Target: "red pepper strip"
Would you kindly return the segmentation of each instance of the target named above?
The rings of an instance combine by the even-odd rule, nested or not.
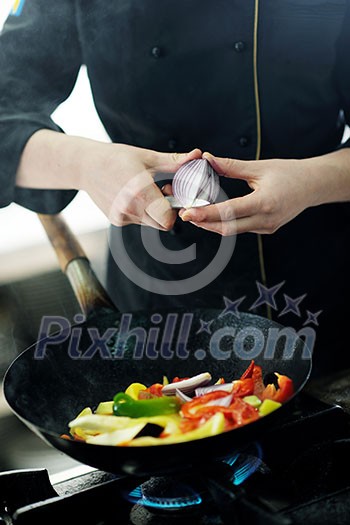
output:
[[[240,398],[236,398],[233,402],[229,407],[230,411],[225,413],[226,425],[226,429],[233,429],[251,422],[255,421],[261,417],[257,409],[247,403]]]
[[[199,418],[197,419],[182,419],[179,425],[179,427],[182,433],[185,433],[196,429],[204,422],[206,422]]]
[[[242,380],[247,378],[251,378],[253,373],[254,368],[255,364],[253,359],[250,364],[243,374],[242,375],[240,379]]]
[[[265,388],[265,386],[263,382],[262,373],[262,368],[258,365],[255,364],[254,360],[252,360],[250,364],[246,370],[241,376],[241,380],[246,380],[244,379],[252,378],[254,383],[254,389],[252,393],[257,396],[260,397]]]
[[[185,377],[181,378],[177,376],[175,377],[174,377],[171,383],[174,383],[189,379],[189,377]]]
[[[282,375],[275,373],[277,380],[279,388],[277,390],[274,384],[270,384],[266,386],[266,387],[262,393],[261,397],[264,401],[264,399],[270,399],[282,403],[286,401],[293,395],[294,391],[293,381],[288,376]]]
[[[253,394],[260,398],[265,388],[262,375],[262,368],[258,365],[254,365],[253,374],[252,372],[252,377],[254,384],[254,389]]]
[[[233,390],[232,392],[234,397],[243,397],[254,394],[254,380],[251,378],[247,378],[242,380],[239,380],[235,381],[234,384]]]
[[[66,434],[61,434],[60,437],[64,439],[72,441],[71,440],[73,439],[72,436],[70,436]]]
[[[242,400],[241,398],[236,398],[229,407],[215,406],[202,406],[197,409],[194,415],[192,414],[182,423],[181,430],[184,432],[194,429],[201,425],[203,421],[207,420],[215,414],[219,412],[224,414],[226,421],[226,429],[232,429],[256,420],[260,418],[258,410]],[[191,424],[190,421],[197,422],[197,424]]]
[[[235,428],[256,420],[260,418],[258,410],[239,398],[234,399],[229,407],[209,405],[204,405],[209,402],[227,396],[227,393],[222,391],[216,391],[196,398],[192,401],[182,405],[181,410],[185,419],[181,422],[180,427],[182,432],[187,432],[199,427],[203,422],[211,417],[216,413],[220,412],[224,414],[226,422],[226,430]]]
[[[158,397],[154,395],[150,393],[150,392],[146,390],[143,390],[139,392],[138,396],[138,400],[151,399],[156,397]]]
[[[209,406],[205,406],[208,402],[228,396],[227,392],[219,390],[216,391],[212,392],[194,398],[193,400],[183,404],[181,408],[181,411],[184,417],[189,419],[202,417],[204,414],[208,416],[208,410],[212,414],[219,411],[224,411],[228,408],[211,405]]]
[[[162,393],[161,391],[164,385],[162,384],[157,383],[152,385],[144,390],[141,390],[138,395],[138,399],[140,400],[145,399],[151,399],[155,397],[162,397]]]

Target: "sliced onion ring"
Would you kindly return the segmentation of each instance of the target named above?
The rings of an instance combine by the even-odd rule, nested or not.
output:
[[[164,386],[161,391],[163,395],[175,395],[177,389],[185,393],[190,393],[195,391],[199,387],[205,385],[211,381],[212,377],[208,372],[205,372],[184,380],[169,384]]]
[[[204,395],[212,392],[219,391],[224,391],[230,393],[231,393],[234,387],[234,383],[233,382],[231,383],[226,383],[218,385],[213,385],[202,387],[197,387],[195,391],[195,395],[196,397]]]
[[[206,403],[204,406],[219,406],[226,407],[226,408],[230,406],[232,402],[233,396],[233,394],[230,394],[230,395],[216,399],[213,400]]]
[[[183,402],[188,402],[192,401],[192,398],[188,396],[180,390],[176,389],[175,393],[176,397],[182,401]]]

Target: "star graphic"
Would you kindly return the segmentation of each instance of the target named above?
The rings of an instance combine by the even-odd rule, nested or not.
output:
[[[304,294],[294,299],[283,293],[286,305],[282,311],[280,312],[279,317],[286,314],[290,312],[293,313],[299,317],[301,316],[299,305],[302,301],[307,295],[308,294]]]
[[[285,283],[284,281],[270,288],[266,287],[257,281],[256,280],[257,289],[258,287],[259,296],[250,309],[251,310],[260,306],[264,304],[268,305],[277,311],[277,307],[275,299],[275,295],[279,290]]]
[[[207,321],[203,321],[201,318],[200,320],[200,327],[196,333],[197,334],[199,334],[203,332],[206,332],[211,335],[212,332],[211,331],[210,327],[213,322],[213,320]]]
[[[318,326],[319,324],[317,319],[322,312],[322,310],[319,311],[315,313],[309,312],[311,311],[306,310],[307,316],[308,316],[306,320],[303,324],[304,327],[307,324],[312,323]]]
[[[219,318],[224,316],[228,314],[232,314],[238,318],[240,317],[240,315],[238,309],[240,305],[244,300],[247,297],[245,296],[242,297],[234,301],[232,301],[226,297],[223,297],[225,304],[225,309],[220,313]]]

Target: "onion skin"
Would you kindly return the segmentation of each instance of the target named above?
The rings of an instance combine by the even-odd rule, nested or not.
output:
[[[206,159],[195,159],[181,166],[175,174],[172,183],[172,190],[175,198],[184,208],[196,207],[196,200],[204,201],[210,204],[215,203],[219,195],[220,189],[219,177],[210,164]]]

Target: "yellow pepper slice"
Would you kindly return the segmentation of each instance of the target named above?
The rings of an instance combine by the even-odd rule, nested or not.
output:
[[[259,413],[261,416],[265,416],[274,411],[280,407],[281,407],[281,403],[273,400],[267,399],[265,399],[262,403],[259,408]]]
[[[83,418],[87,416],[91,416],[92,415],[92,411],[90,407],[86,407],[78,414],[75,420],[77,423],[75,427],[71,429],[71,434],[73,434],[80,438],[85,440],[87,436],[87,435],[84,429],[82,428],[77,420]]]
[[[133,383],[129,385],[129,386],[125,391],[125,393],[135,400],[138,400],[138,395],[140,391],[146,390],[147,387],[144,385],[140,383]]]
[[[225,416],[221,413],[217,413],[210,418],[204,425],[194,430],[184,433],[180,433],[162,438],[157,438],[145,436],[131,440],[127,445],[130,446],[149,446],[173,444],[195,440],[216,435],[222,433],[225,427]]]
[[[260,399],[255,395],[249,395],[251,396],[247,396],[243,397],[243,401],[244,401],[249,404],[255,408],[258,408],[262,403]]]
[[[107,401],[105,402],[100,402],[95,412],[96,414],[105,415],[113,415],[113,401]]]
[[[134,420],[126,417],[118,418],[109,415],[93,414],[85,414],[87,415],[80,416],[70,422],[69,423],[69,427],[72,432],[82,437],[77,431],[81,431],[86,435],[95,435],[101,433],[110,432],[124,428],[131,422]]]

